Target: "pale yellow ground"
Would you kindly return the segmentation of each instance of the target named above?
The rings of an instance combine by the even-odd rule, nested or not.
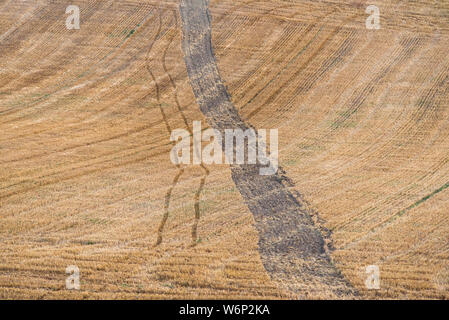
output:
[[[168,158],[171,146],[161,107],[171,129],[186,127],[178,108],[177,100],[189,124],[203,119],[190,88],[180,46],[180,24],[177,1],[160,1],[3,1],[0,5],[0,298],[289,298],[264,270],[257,251],[258,236],[251,215],[231,180],[229,167],[208,165],[209,173],[200,203],[201,213],[196,246],[191,247],[191,228],[194,221],[194,196],[204,172],[198,166],[188,166],[173,191],[169,217],[160,246],[154,247],[164,208],[165,195],[178,171]],[[215,1],[211,3],[214,48],[221,74],[243,118],[258,128],[279,128],[281,166],[333,232],[335,264],[365,298],[449,298],[449,57],[449,1],[374,1],[381,11],[381,30],[366,30],[366,1]],[[380,265],[381,289],[375,292],[364,289],[366,265]],[[72,3],[81,7],[81,30],[65,29],[65,8]],[[77,264],[81,273],[81,291],[65,290],[65,268]]]

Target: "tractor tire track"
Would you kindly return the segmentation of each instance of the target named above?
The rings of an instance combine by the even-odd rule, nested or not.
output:
[[[161,33],[162,27],[162,16],[163,12],[161,12],[159,7],[159,18],[158,29],[155,37],[152,41],[149,49],[147,53],[147,62],[146,67],[149,74],[151,78],[154,83],[156,91],[156,97],[162,117],[166,127],[168,134],[170,134],[172,130],[170,125],[166,114],[162,106],[160,88],[156,78],[149,64],[150,62],[149,56],[152,51],[154,44],[158,38]],[[164,213],[158,229],[158,234],[156,244],[156,246],[161,244],[163,239],[163,232],[164,228],[169,216],[169,211],[171,198],[173,190],[179,181],[180,178],[184,172],[184,170],[179,164],[175,164],[178,171],[173,180],[171,185],[167,191],[165,196],[164,209]]]
[[[162,56],[162,66],[164,71],[168,77],[170,83],[174,91],[174,98],[177,109],[183,120],[186,129],[192,138],[193,132],[190,127],[179,100],[178,89],[175,81],[168,69],[166,63],[166,59],[167,53],[175,37],[175,33],[173,33],[170,38],[169,43],[165,49]],[[203,163],[199,166],[202,168],[203,174],[201,178],[199,187],[195,193],[194,200],[194,211],[195,209],[194,221],[191,232],[192,242],[192,246],[196,245],[198,238],[198,231],[197,231],[200,218],[200,196],[205,184],[207,178],[210,172]],[[165,211],[158,230],[157,246],[162,242],[163,231],[169,215],[169,209],[172,193],[180,178],[184,172],[184,170],[179,164],[175,166],[180,170],[175,177],[171,186],[166,195],[165,202]],[[172,11],[175,26],[174,30],[178,30],[178,19],[176,11]],[[164,116],[164,120],[170,135],[171,129],[168,123],[168,119]],[[160,104],[160,96],[158,93],[158,100]],[[164,114],[162,107],[160,111]],[[196,149],[195,152],[199,152]]]
[[[288,178],[278,173],[271,176],[260,176],[259,171],[260,165],[231,165],[232,179],[254,217],[259,235],[259,251],[263,265],[273,280],[284,286],[299,298],[322,296],[344,298],[352,298],[358,294],[334,266],[325,248],[325,242],[319,229],[314,223],[306,204],[293,194],[284,183]],[[201,110],[211,127],[223,134],[225,129],[241,129],[246,130],[252,127],[242,120],[233,104],[220,76],[213,50],[211,35],[211,20],[208,8],[209,0],[182,0],[180,6],[183,36],[182,45],[191,86]]]
[[[196,245],[198,238],[198,231],[197,231],[200,218],[200,199],[201,193],[204,187],[206,180],[210,173],[209,169],[203,164],[199,164],[203,172],[203,176],[201,177],[200,184],[195,194],[194,199],[194,211],[195,209],[194,223],[192,226],[192,230],[191,234],[192,238],[192,246]],[[174,33],[170,40],[170,43],[167,47],[163,54],[162,64],[164,71],[167,75],[173,88],[174,92],[174,96],[177,109],[183,120],[186,129],[189,133],[192,138],[193,136],[193,131],[191,130],[179,100],[178,89],[176,83],[174,79],[168,70],[166,63],[166,57],[168,50],[170,46],[173,42],[175,36]],[[178,30],[178,17],[176,11],[172,9],[173,18],[175,22],[175,30]],[[193,151],[198,153],[198,150]]]

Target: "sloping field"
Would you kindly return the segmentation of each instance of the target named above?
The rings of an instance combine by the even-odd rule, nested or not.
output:
[[[209,8],[213,48],[217,69],[241,121],[256,128],[279,129],[280,164],[283,171],[282,194],[296,194],[302,211],[313,217],[313,230],[320,229],[332,250],[312,271],[295,259],[278,260],[283,276],[276,276],[268,266],[260,240],[260,221],[239,182],[238,169],[224,165],[173,165],[169,158],[171,130],[182,128],[192,131],[192,121],[202,121],[204,127],[211,125],[186,66],[185,25],[178,1],[119,1],[1,0],[0,5],[0,293],[0,298],[124,298],[128,299],[207,298],[296,298],[301,287],[301,298],[347,297],[328,290],[335,271],[357,298],[449,298],[449,1],[423,1],[252,1],[211,0]],[[367,30],[365,8],[372,3],[381,9],[381,30]],[[81,11],[81,29],[68,31],[65,25],[67,5],[78,5]],[[379,291],[365,289],[365,267],[378,264],[381,282]],[[80,269],[81,290],[66,290],[66,269],[71,264]]]

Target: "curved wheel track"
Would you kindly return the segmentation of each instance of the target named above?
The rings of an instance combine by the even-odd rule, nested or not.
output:
[[[285,286],[299,297],[304,298],[313,287],[323,289],[329,296],[346,297],[353,297],[356,293],[334,266],[326,252],[323,236],[313,222],[311,215],[285,185],[285,178],[279,174],[271,176],[263,176],[259,174],[259,165],[231,165],[233,180],[248,207],[253,214],[259,234],[259,251],[265,268],[272,278]],[[249,125],[242,120],[233,104],[220,76],[213,51],[211,37],[211,20],[208,9],[208,0],[182,0],[180,7],[183,35],[182,44],[190,82],[200,108],[210,125],[224,135],[224,129],[250,129]],[[304,281],[293,281],[299,277]]]

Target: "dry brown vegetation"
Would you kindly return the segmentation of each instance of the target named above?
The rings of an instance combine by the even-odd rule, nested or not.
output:
[[[183,59],[178,1],[119,1],[1,0],[0,7],[0,298],[163,298],[292,298],[264,269],[258,251],[258,237],[253,218],[232,181],[228,166],[187,166],[179,169],[169,161],[170,129],[184,128],[195,120],[205,121],[192,92]],[[258,128],[279,128],[281,166],[333,234],[333,262],[364,298],[449,298],[449,57],[449,1],[374,1],[381,11],[381,30],[365,29],[367,1],[249,1],[211,0],[214,51],[222,77],[242,118]],[[373,291],[364,289],[366,265],[378,264],[381,271],[381,290]],[[81,6],[81,30],[66,30],[64,9],[71,3]],[[65,290],[66,266],[77,265],[81,272],[81,291]],[[161,244],[155,247],[166,206],[166,193],[173,187]],[[312,299],[326,296],[319,286],[309,294]],[[198,223],[197,236],[192,238],[192,226]],[[199,220],[195,218],[195,202],[199,203]],[[291,275],[298,282],[302,275]]]

